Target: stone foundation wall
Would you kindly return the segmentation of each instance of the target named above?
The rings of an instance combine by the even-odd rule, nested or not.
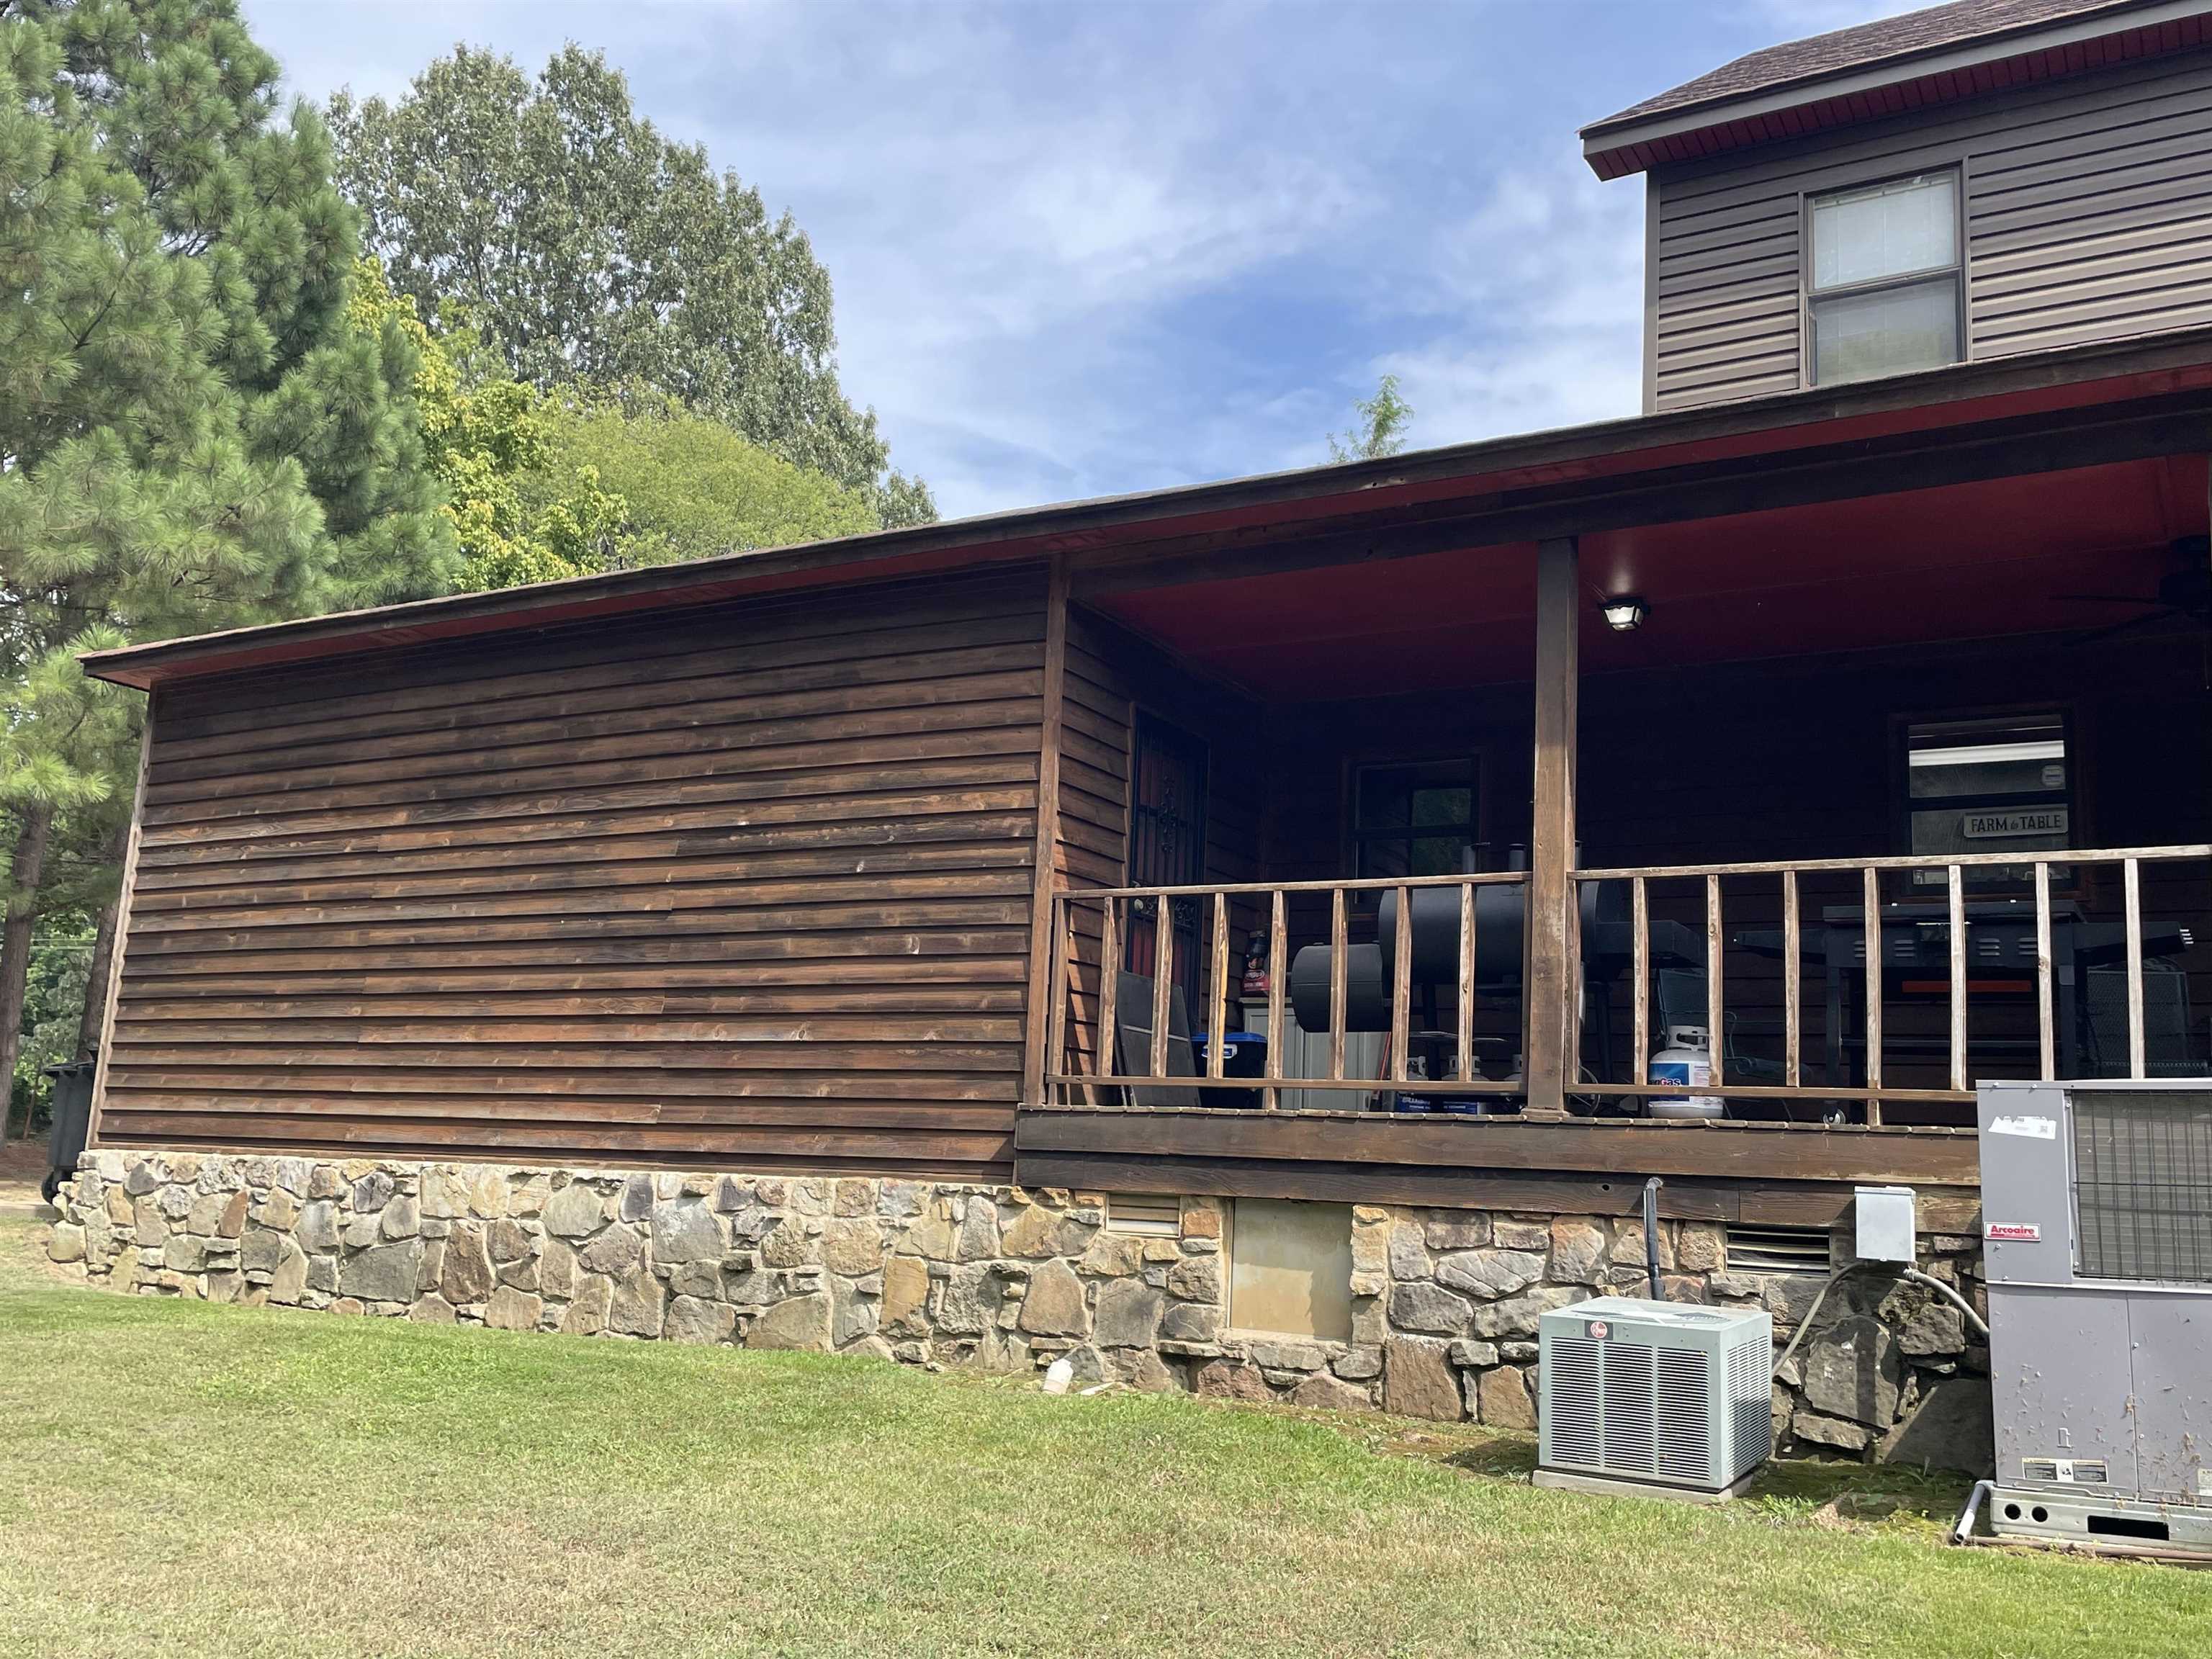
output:
[[[106,1151],[88,1152],[62,1200],[50,1253],[119,1290],[504,1328],[865,1354],[914,1364],[1027,1371],[1068,1354],[1079,1377],[1218,1395],[1534,1428],[1537,1317],[1603,1291],[1641,1291],[1645,1245],[1638,1220],[1352,1206],[1350,1343],[1255,1335],[1227,1328],[1224,1200],[1184,1199],[1177,1237],[1115,1231],[1097,1195],[874,1178],[796,1178]],[[1970,1344],[1957,1310],[1923,1288],[1873,1269],[1842,1279],[1774,1391],[1776,1425],[1785,1447],[1974,1468],[1989,1459],[1987,1352]],[[1665,1222],[1658,1248],[1670,1299],[1769,1308],[1784,1340],[1819,1291],[1818,1277],[1731,1273],[1717,1224]],[[1975,1240],[1925,1236],[1922,1266],[1982,1304]]]

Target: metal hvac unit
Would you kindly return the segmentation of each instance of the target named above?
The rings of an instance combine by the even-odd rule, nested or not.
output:
[[[1604,1296],[1540,1316],[1540,1455],[1536,1484],[1582,1490],[1638,1491],[1709,1499],[1731,1496],[1771,1449],[1771,1320],[1766,1311],[1718,1309]]]
[[[1999,1534],[2120,1547],[2212,1552],[2212,1080],[1984,1083],[1978,1101],[1996,1462],[1991,1523]]]

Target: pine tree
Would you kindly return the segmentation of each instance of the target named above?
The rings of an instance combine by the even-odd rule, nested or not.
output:
[[[249,39],[232,0],[10,0],[0,14],[0,808],[13,823],[5,928],[0,930],[0,1079],[12,1075],[22,1009],[27,945],[58,817],[108,801],[129,787],[112,699],[77,672],[73,652],[85,642],[151,637],[439,591],[453,568],[453,540],[423,467],[410,398],[411,347],[398,330],[364,334],[346,314],[357,238],[352,214],[331,185],[327,135],[305,106],[276,118],[277,64]]]

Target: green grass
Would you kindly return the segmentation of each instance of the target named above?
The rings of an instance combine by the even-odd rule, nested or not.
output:
[[[1086,1654],[2171,1655],[2212,1652],[2212,1573],[1941,1546],[1957,1483],[1798,1465],[1776,1471],[1767,1493],[1720,1512],[1533,1490],[1525,1441],[1376,1419],[1331,1421],[1168,1397],[1047,1398],[1030,1389],[865,1362],[465,1331],[120,1297],[64,1285],[40,1265],[33,1224],[0,1218],[0,1654],[685,1654],[773,1652]]]

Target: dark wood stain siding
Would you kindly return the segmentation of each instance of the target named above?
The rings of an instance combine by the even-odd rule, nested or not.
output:
[[[356,1148],[365,1153],[638,1158],[1005,1176],[1020,1076],[1040,742],[1045,602],[1042,574],[847,590],[544,635],[499,650],[425,652],[360,670],[190,684],[161,696],[100,1135],[112,1142]]]
[[[1648,237],[1646,407],[1662,410],[1791,390],[1807,383],[1801,345],[1802,220],[1805,196],[1924,170],[1956,166],[1965,174],[1969,356],[1978,360],[2212,322],[2212,54],[2199,53],[2059,82],[1794,143],[1769,146],[1658,173],[1648,210],[1657,220]]]

